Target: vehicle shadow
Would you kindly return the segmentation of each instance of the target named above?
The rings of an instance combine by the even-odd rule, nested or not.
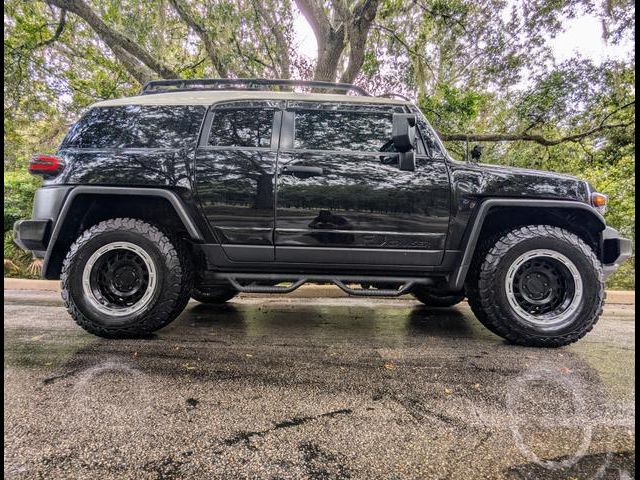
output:
[[[155,339],[199,335],[207,329],[223,334],[247,335],[310,336],[329,336],[335,334],[345,338],[356,338],[363,340],[384,336],[395,337],[470,337],[479,336],[485,338],[494,337],[480,325],[470,312],[454,307],[428,307],[423,305],[397,306],[388,304],[374,308],[368,306],[348,304],[342,305],[326,305],[272,304],[267,307],[230,302],[222,305],[197,304],[189,307],[178,319],[155,335]]]
[[[433,336],[444,336],[448,337],[457,336],[464,336],[466,337],[474,335],[475,331],[472,324],[475,320],[455,307],[429,307],[420,305],[413,308],[408,317],[408,325],[412,333]]]

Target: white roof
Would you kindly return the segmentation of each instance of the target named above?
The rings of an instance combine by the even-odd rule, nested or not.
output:
[[[92,107],[102,107],[132,105],[209,105],[223,101],[252,100],[286,100],[309,101],[340,102],[346,102],[372,104],[383,104],[402,105],[411,103],[403,100],[368,96],[354,96],[338,94],[303,93],[289,92],[238,90],[194,90],[180,92],[158,93],[108,100],[96,103]]]

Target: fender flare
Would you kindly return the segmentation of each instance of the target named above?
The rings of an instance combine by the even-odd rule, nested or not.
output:
[[[152,188],[91,186],[79,186],[72,189],[67,195],[53,227],[49,240],[45,256],[43,262],[43,276],[47,278],[48,267],[57,241],[60,233],[63,227],[68,213],[76,197],[83,194],[98,195],[119,195],[138,196],[157,197],[165,199],[171,204],[192,240],[197,241],[204,241],[203,235],[187,211],[182,200],[175,192],[168,190],[156,188]]]
[[[577,201],[562,200],[524,199],[494,199],[496,198],[482,201],[473,220],[473,224],[466,234],[463,240],[464,252],[459,265],[451,274],[449,278],[449,288],[453,291],[459,291],[463,289],[465,280],[473,258],[481,230],[485,219],[492,208],[501,207],[555,208],[578,209],[588,211],[602,226],[603,231],[606,227],[606,223],[604,217],[593,206]]]

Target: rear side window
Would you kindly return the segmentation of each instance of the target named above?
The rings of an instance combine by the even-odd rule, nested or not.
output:
[[[213,117],[209,142],[209,146],[226,147],[270,147],[273,123],[274,109],[244,108],[217,109]]]
[[[62,148],[86,148],[90,149],[113,148],[181,148],[195,144],[201,122],[205,112],[205,106],[150,106],[128,105],[115,107],[99,107],[91,109],[70,131],[63,141]]]
[[[392,138],[392,113],[366,112],[302,110],[295,112],[295,133],[294,148],[299,149],[351,151],[367,151],[376,152],[388,149],[388,145]]]

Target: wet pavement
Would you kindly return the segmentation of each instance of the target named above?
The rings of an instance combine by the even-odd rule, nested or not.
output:
[[[593,332],[573,346],[548,350],[511,346],[483,328],[465,304],[449,309],[426,309],[414,300],[376,300],[353,298],[289,298],[285,296],[239,298],[220,308],[192,303],[179,319],[150,339],[118,341],[99,339],[82,331],[51,296],[5,292],[4,321],[5,478],[122,478],[140,479],[241,478],[277,479],[478,478],[535,479],[635,479],[635,313],[633,305],[609,305]]]

